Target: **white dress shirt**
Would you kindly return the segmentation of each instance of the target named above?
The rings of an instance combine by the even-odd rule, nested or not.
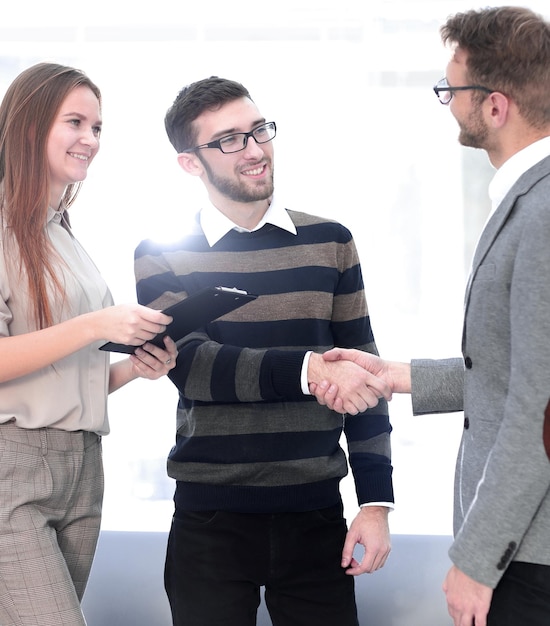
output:
[[[550,136],[537,141],[522,149],[511,157],[498,169],[489,186],[489,195],[491,200],[492,206],[490,217],[498,207],[506,195],[521,176],[529,169],[546,157],[550,155]]]

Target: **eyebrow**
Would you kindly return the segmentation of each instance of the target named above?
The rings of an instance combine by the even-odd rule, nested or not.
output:
[[[210,141],[212,141],[225,136],[234,134],[239,133],[248,132],[240,130],[234,127],[232,128],[226,129],[219,131],[212,136]],[[265,118],[261,118],[251,123],[251,129],[252,129],[266,122]]]
[[[82,120],[88,119],[87,118],[87,116],[77,111],[68,111],[70,112],[63,113],[62,112],[61,117],[66,118],[76,117]],[[103,122],[101,118],[99,118],[95,123],[94,125],[101,125]]]

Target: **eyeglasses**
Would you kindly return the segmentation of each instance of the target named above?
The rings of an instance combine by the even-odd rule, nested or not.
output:
[[[476,90],[480,90],[486,92],[488,95],[494,91],[486,87],[478,85],[473,85],[453,87],[449,86],[446,78],[442,78],[437,83],[433,88],[433,89],[441,104],[448,105],[452,99],[455,91]]]
[[[246,148],[249,138],[252,137],[258,145],[270,142],[276,135],[276,126],[275,122],[269,122],[261,125],[246,133],[236,133],[222,137],[219,139],[182,151],[186,153],[205,148],[218,148],[221,152],[226,154],[238,152]]]

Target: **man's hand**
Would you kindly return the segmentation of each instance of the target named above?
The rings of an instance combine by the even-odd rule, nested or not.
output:
[[[453,620],[455,626],[487,626],[487,617],[492,599],[493,589],[477,582],[465,574],[454,565],[449,571],[443,585],[443,590],[446,595],[448,611]]]
[[[328,362],[333,363],[344,361],[349,361],[359,366],[374,376],[375,384],[372,380],[369,384],[379,392],[383,389],[383,397],[390,401],[393,392],[406,393],[411,393],[411,381],[410,364],[390,361],[386,361],[375,355],[364,351],[353,349],[335,348],[323,354],[323,359]],[[340,413],[345,413],[345,398],[335,381],[325,377],[320,383],[310,385],[310,391],[316,398],[319,403],[326,405],[333,410]]]
[[[352,415],[362,412],[377,405],[380,397],[390,398],[391,394],[387,384],[351,360],[337,359],[333,361],[325,360],[321,354],[312,353],[308,365],[308,382],[311,390],[315,390],[317,385],[325,380],[324,385],[332,385],[338,389],[338,394],[341,404],[341,413],[348,413]],[[325,400],[321,391],[318,398],[321,404],[328,404]]]
[[[383,567],[391,550],[391,546],[388,519],[388,508],[380,506],[364,506],[353,521],[348,531],[342,554],[342,567],[346,569],[346,574],[356,576],[366,572],[371,573]],[[358,543],[365,549],[360,563],[353,557],[353,552]]]

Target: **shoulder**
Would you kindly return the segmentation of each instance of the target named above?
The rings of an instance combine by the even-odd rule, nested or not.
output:
[[[321,235],[323,239],[328,237],[340,243],[346,243],[352,239],[352,235],[349,229],[342,224],[335,220],[303,212],[288,210],[288,213],[296,227],[299,234],[314,233]]]
[[[517,181],[512,188],[511,192],[518,196],[527,196],[529,199],[536,198],[547,200],[548,196],[548,190],[550,187],[550,155],[529,168]]]
[[[169,240],[148,238],[141,241],[135,249],[134,256],[136,260],[147,256],[156,257],[172,253],[192,250],[198,247],[204,247],[206,240],[198,222],[193,222],[189,227],[186,233],[176,239]]]

